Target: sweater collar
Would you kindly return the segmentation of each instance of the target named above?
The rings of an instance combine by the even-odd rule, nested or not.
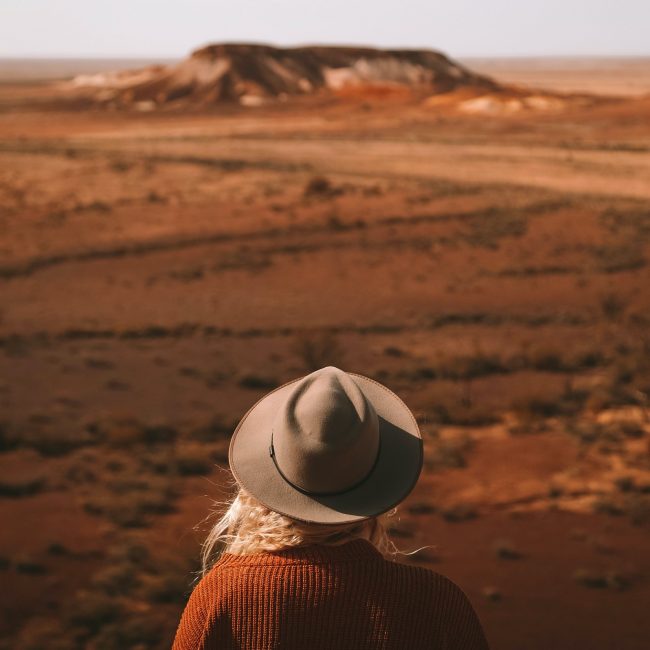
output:
[[[312,545],[286,548],[278,551],[268,551],[246,555],[239,555],[223,552],[216,564],[220,566],[274,565],[328,563],[332,562],[370,560],[384,559],[382,553],[368,540],[361,538],[357,538],[343,544],[335,546],[329,545]]]

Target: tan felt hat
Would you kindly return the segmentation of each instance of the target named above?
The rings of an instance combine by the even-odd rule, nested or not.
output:
[[[335,524],[358,521],[388,511],[404,499],[414,487],[422,469],[423,449],[421,434],[413,414],[397,395],[381,384],[367,377],[328,366],[279,387],[263,397],[248,411],[239,423],[230,442],[229,455],[230,468],[237,482],[262,503],[272,510],[301,521]]]

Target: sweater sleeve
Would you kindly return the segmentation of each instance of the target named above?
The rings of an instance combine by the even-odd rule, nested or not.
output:
[[[469,599],[462,589],[448,578],[443,577],[443,588],[446,596],[445,611],[446,629],[444,650],[490,650],[481,622]]]
[[[204,650],[205,642],[210,619],[213,613],[216,596],[213,575],[209,574],[200,580],[193,590],[182,614],[171,650]]]

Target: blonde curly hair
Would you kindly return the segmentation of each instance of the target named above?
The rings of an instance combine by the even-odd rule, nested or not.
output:
[[[402,553],[389,538],[388,529],[388,519],[395,516],[397,512],[396,508],[382,515],[351,523],[341,524],[326,524],[308,523],[296,520],[271,510],[262,504],[243,488],[239,487],[233,499],[225,502],[217,502],[215,516],[225,507],[225,511],[211,528],[202,546],[202,572],[204,576],[223,553],[244,555],[314,544],[340,545],[357,538],[368,539],[385,557],[390,558]]]

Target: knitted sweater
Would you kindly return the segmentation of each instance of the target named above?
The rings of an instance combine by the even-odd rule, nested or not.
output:
[[[196,586],[183,613],[172,650],[275,650],[489,650],[481,624],[465,593],[451,580],[429,569],[389,561],[367,540],[358,538],[339,546],[315,545],[251,555],[223,554],[211,570]]]

